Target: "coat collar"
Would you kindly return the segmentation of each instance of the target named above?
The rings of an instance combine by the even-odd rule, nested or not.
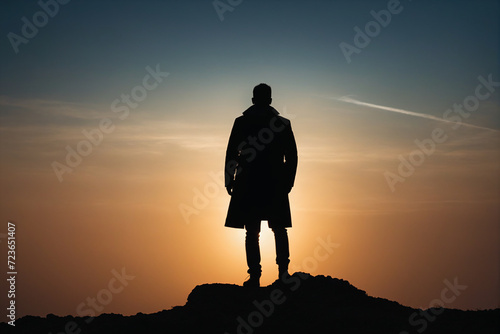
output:
[[[279,114],[279,113],[276,109],[271,106],[265,106],[265,107],[253,105],[243,112],[243,115],[253,116],[255,115],[270,114],[275,116]]]

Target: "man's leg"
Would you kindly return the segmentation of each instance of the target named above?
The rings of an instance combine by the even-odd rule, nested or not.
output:
[[[287,232],[286,228],[282,227],[276,227],[272,229],[274,233],[276,250],[276,262],[278,266],[279,270],[279,278],[282,278],[282,274],[288,274],[288,266],[290,261],[289,258],[289,244]]]
[[[260,221],[256,221],[245,225],[246,233],[245,245],[246,251],[246,255],[248,268],[248,272],[250,276],[258,279],[261,275],[261,260],[259,242],[259,235],[260,231],[261,223]]]

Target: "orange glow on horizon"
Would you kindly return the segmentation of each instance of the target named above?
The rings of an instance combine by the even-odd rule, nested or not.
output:
[[[30,292],[29,296],[19,296],[20,314],[40,315],[76,313],[77,306],[103,289],[112,276],[111,271],[124,269],[134,278],[127,287],[99,312],[133,314],[138,312],[149,313],[184,304],[189,293],[196,285],[215,282],[241,284],[247,276],[244,246],[245,231],[223,227],[229,198],[219,179],[230,124],[228,120],[227,127],[205,124],[183,130],[166,138],[158,125],[145,127],[129,139],[127,128],[119,129],[60,184],[49,169],[52,156],[34,155],[41,170],[22,168],[15,164],[4,166],[1,182],[10,195],[1,203],[5,221],[14,216],[19,224],[19,257],[23,262],[23,274],[19,276],[19,286]],[[315,114],[298,115],[292,122],[299,149],[299,163],[295,185],[290,195],[293,227],[288,230],[291,255],[290,271],[302,271],[345,279],[371,295],[391,299],[411,307],[426,307],[443,286],[443,280],[456,278],[471,287],[449,307],[495,306],[496,300],[490,291],[496,284],[498,271],[491,273],[498,263],[497,231],[498,211],[494,200],[481,201],[476,198],[495,198],[494,178],[471,172],[471,162],[456,159],[457,155],[435,154],[393,194],[383,178],[383,171],[393,168],[398,154],[413,150],[413,146],[388,147],[378,130],[370,129],[362,119],[357,126],[346,127],[334,124],[335,131],[321,125],[313,127]],[[263,274],[261,284],[271,284],[277,277],[273,233],[263,221],[261,236]],[[488,172],[499,166],[487,153],[477,152],[473,164]],[[42,304],[28,307],[32,300],[51,300],[50,311]],[[181,203],[193,209],[186,220],[179,208]],[[22,177],[23,187],[18,186]]]

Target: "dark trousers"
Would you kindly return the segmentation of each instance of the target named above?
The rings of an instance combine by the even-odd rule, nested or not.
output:
[[[261,261],[259,241],[259,236],[261,228],[261,221],[257,221],[250,224],[245,224],[246,234],[245,244],[248,269],[248,274],[260,276],[261,272]],[[287,271],[289,262],[289,245],[287,231],[285,227],[271,229],[274,233],[276,250],[276,262],[279,268],[280,273]]]

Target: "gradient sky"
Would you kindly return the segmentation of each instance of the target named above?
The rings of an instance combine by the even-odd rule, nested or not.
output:
[[[291,247],[291,271],[303,271],[345,279],[372,296],[387,298],[412,307],[428,308],[447,286],[445,280],[468,287],[444,306],[469,310],[499,307],[500,199],[499,188],[500,148],[499,85],[484,86],[483,81],[499,82],[499,1],[401,1],[389,23],[382,27],[347,62],[340,43],[355,45],[356,28],[374,27],[372,13],[388,9],[388,1],[243,1],[220,17],[211,1],[72,1],[60,6],[57,13],[15,52],[8,33],[22,36],[23,16],[31,23],[41,8],[36,1],[3,1],[1,10],[0,125],[1,161],[0,248],[6,257],[7,220],[17,222],[17,315],[65,315],[91,309],[86,298],[113,296],[94,309],[96,313],[149,313],[184,304],[189,293],[197,284],[218,282],[240,284],[247,277],[242,231],[223,227],[229,198],[219,181],[226,145],[234,118],[250,105],[251,89],[263,81],[273,87],[273,106],[291,120],[300,153],[296,184],[291,194],[293,227],[289,232]],[[53,168],[54,161],[66,165],[67,149],[86,149],[84,131],[94,133],[97,143],[74,169],[58,178]],[[262,232],[263,284],[271,283],[277,274],[272,236],[267,228]],[[168,72],[133,108],[121,101],[123,94],[140,94],[148,68]],[[105,295],[115,270],[134,277],[119,292]],[[398,174],[403,159],[419,165],[391,186],[385,177]],[[448,108],[468,102],[471,113],[449,111],[454,123],[442,121]],[[429,154],[420,153],[415,141],[426,142]],[[96,132],[102,122],[108,122],[100,140]],[[429,144],[432,138],[440,138],[440,143]]]

